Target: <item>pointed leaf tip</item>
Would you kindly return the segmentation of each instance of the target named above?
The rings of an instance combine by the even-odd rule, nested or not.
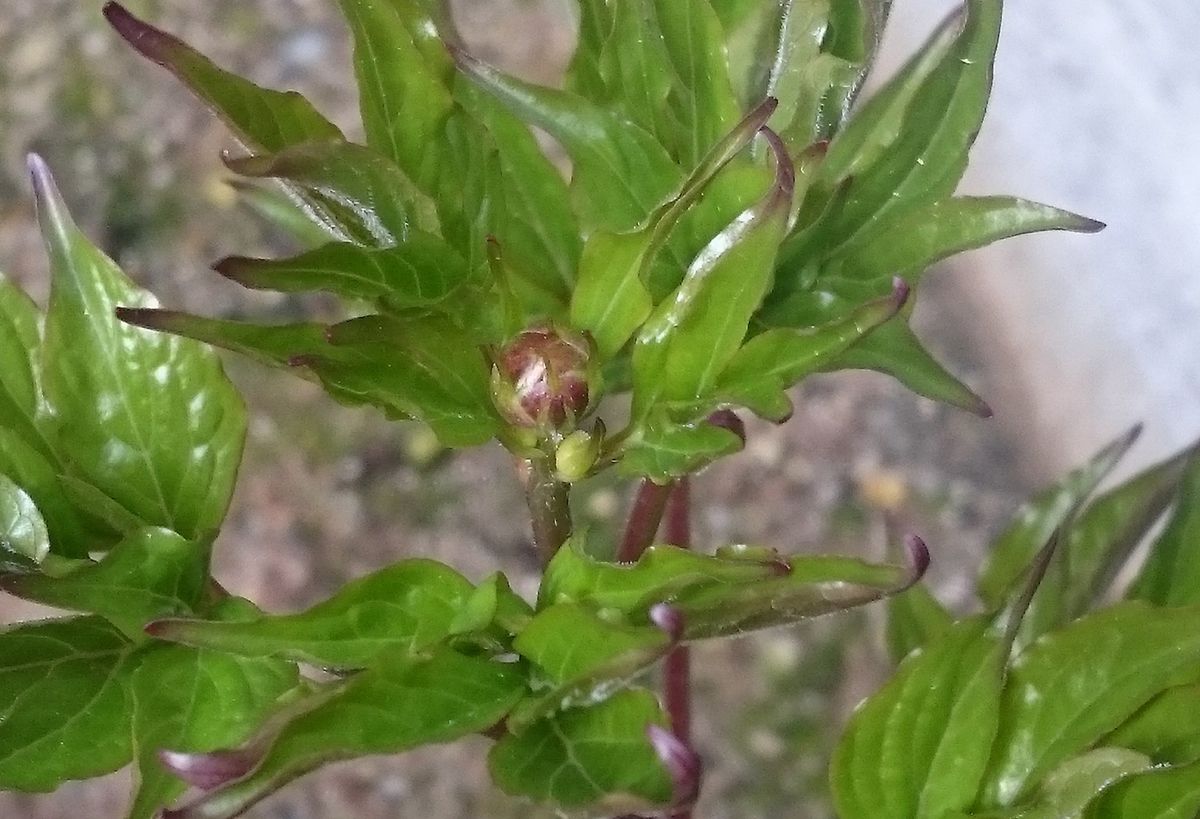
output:
[[[177,39],[138,18],[117,2],[109,2],[102,8],[102,14],[115,31],[132,47],[146,58],[169,69],[166,52],[173,45],[183,46]]]
[[[56,242],[66,242],[65,231],[74,226],[74,222],[62,198],[61,194],[48,165],[38,153],[29,153],[26,159],[35,198],[38,219],[43,235],[49,240],[52,235]]]
[[[671,777],[673,786],[672,809],[686,807],[694,803],[698,797],[702,772],[702,763],[698,754],[672,732],[660,726],[652,724],[646,728],[647,736],[654,750]]]
[[[795,189],[796,173],[794,164],[782,139],[770,127],[762,126],[758,132],[766,139],[776,160],[776,176],[773,196],[770,201],[769,207],[773,209],[786,206],[790,207]]]
[[[166,750],[160,750],[157,755],[162,766],[174,776],[194,787],[204,790],[211,790],[244,776],[257,764],[259,755],[244,751],[219,751],[208,753],[188,753]]]
[[[890,299],[895,305],[897,311],[906,304],[912,290],[906,280],[899,276],[894,276],[892,281],[893,289]]]
[[[733,410],[727,409],[722,409],[714,412],[708,416],[707,423],[713,426],[728,430],[736,435],[744,445],[746,441],[746,431],[744,422]]]
[[[906,584],[905,588],[914,585],[921,580],[927,571],[931,562],[931,557],[927,546],[923,539],[914,534],[909,534],[904,537],[904,544],[907,554],[911,580]]]

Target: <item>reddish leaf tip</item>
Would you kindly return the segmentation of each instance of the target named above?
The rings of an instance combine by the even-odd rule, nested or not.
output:
[[[744,445],[746,441],[746,431],[744,422],[733,410],[727,409],[722,409],[714,412],[708,416],[707,421],[711,425],[728,430],[736,435]]]
[[[904,545],[906,550],[910,572],[910,579],[906,586],[911,586],[920,580],[928,570],[931,560],[930,554],[927,546],[921,538],[914,534],[909,534],[904,537]]]
[[[700,757],[691,748],[672,732],[660,726],[651,724],[647,728],[647,736],[654,750],[671,777],[673,787],[672,808],[686,807],[694,803],[698,797],[702,772],[702,763]]]
[[[794,165],[783,141],[775,131],[768,127],[764,126],[759,131],[767,141],[775,157],[776,163],[776,177],[774,189],[775,193],[771,202],[772,207],[780,207],[784,205],[790,205],[795,187],[796,174]]]
[[[315,356],[308,354],[302,354],[289,357],[286,362],[289,367],[310,367],[315,361]]]
[[[102,9],[102,14],[115,31],[137,51],[150,60],[167,67],[168,49],[173,45],[181,45],[178,40],[170,35],[139,19],[118,3],[109,1]]]
[[[907,281],[899,276],[895,276],[892,281],[893,289],[890,298],[894,304],[897,311],[905,305],[911,293],[911,288]]]
[[[207,753],[187,753],[160,749],[157,754],[160,764],[173,775],[192,786],[205,790],[211,790],[244,776],[252,770],[257,761],[256,755],[243,751],[219,751]]]
[[[669,604],[662,603],[652,606],[649,612],[649,618],[654,625],[667,634],[672,643],[677,643],[682,637],[685,625],[684,614],[677,608]]]
[[[146,635],[157,638],[162,638],[168,634],[170,630],[170,625],[171,621],[167,620],[156,620],[148,623],[143,627],[143,631]]]

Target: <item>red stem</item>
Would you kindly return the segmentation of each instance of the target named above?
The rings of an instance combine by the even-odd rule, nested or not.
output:
[[[647,479],[640,484],[630,511],[623,539],[617,553],[617,561],[627,563],[636,562],[641,555],[653,542],[659,528],[673,484],[659,485]]]
[[[690,655],[688,647],[680,645],[666,657],[664,664],[664,698],[673,733],[685,744],[690,745],[691,725]],[[681,548],[691,548],[690,511],[690,482],[685,476],[674,485],[666,506],[664,533],[666,542]],[[674,814],[672,819],[691,819],[692,815],[690,809]]]

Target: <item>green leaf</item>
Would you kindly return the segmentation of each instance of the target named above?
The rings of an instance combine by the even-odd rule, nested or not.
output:
[[[685,3],[674,0],[654,0],[654,9],[664,44],[674,70],[674,78],[668,99],[679,125],[674,151],[683,167],[691,167],[698,163],[738,119],[740,111],[729,77],[723,29],[708,0],[691,0]]]
[[[0,474],[8,477],[38,508],[52,551],[70,557],[84,557],[90,549],[105,546],[105,533],[90,528],[67,498],[60,476],[66,468],[54,434],[54,417],[41,385],[41,318],[36,306],[21,289],[0,276],[0,370],[4,375],[0,382]]]
[[[221,69],[180,40],[136,18],[116,2],[104,5],[104,15],[120,36],[145,57],[171,71],[202,101],[219,115],[238,136],[253,147],[270,152],[279,151],[291,145],[314,140],[343,138],[341,132],[315,110],[309,102],[295,91],[281,92],[260,88],[249,81]]]
[[[1200,761],[1200,684],[1193,683],[1166,689],[1103,740],[1104,745],[1130,749],[1147,755],[1157,764],[1182,765]]]
[[[83,565],[64,575],[21,574],[0,576],[0,589],[19,597],[62,609],[102,616],[132,639],[141,638],[144,625],[157,617],[191,614],[204,589],[208,575],[208,546],[189,542],[174,532],[159,528],[146,528],[123,539],[99,563]]]
[[[791,148],[799,150],[819,140],[828,140],[839,130],[860,87],[878,44],[889,6],[888,2],[860,2],[856,0],[834,0],[830,2],[801,2],[782,0],[767,21],[759,41],[762,53],[770,56],[769,64],[761,65],[753,86],[781,100],[781,106],[771,124]]]
[[[762,417],[779,422],[790,416],[793,409],[785,391],[806,376],[819,370],[827,360],[844,352],[896,314],[908,298],[908,288],[897,278],[893,293],[887,297],[865,304],[844,317],[824,325],[803,330],[789,329],[773,329],[757,335],[738,350],[721,374],[716,390],[721,403],[745,406]]]
[[[607,816],[664,807],[673,803],[673,782],[647,736],[647,727],[667,723],[655,697],[647,691],[631,690],[620,693],[594,706],[567,710],[532,725],[518,735],[506,734],[489,753],[489,769],[494,781],[505,793],[532,799],[562,811],[590,809]]]
[[[1028,566],[1057,530],[1065,530],[1098,485],[1113,469],[1140,435],[1141,427],[1137,426],[1108,445],[1084,464],[1070,473],[1058,483],[1042,491],[1019,509],[1009,525],[994,542],[978,581],[979,595],[987,606],[996,607],[1009,596]]]
[[[54,458],[54,448],[45,438],[44,428],[47,411],[38,381],[37,359],[41,345],[40,332],[40,317],[36,304],[18,287],[0,275],[0,372],[5,373],[0,383],[0,424],[18,434],[45,458]]]
[[[830,250],[861,246],[898,213],[936,201],[953,192],[965,168],[968,153],[983,120],[992,80],[992,66],[999,34],[1002,2],[998,0],[967,0],[966,18],[956,39],[912,93],[894,138],[873,163],[863,168],[850,180],[848,196],[834,218],[822,226],[819,245]]]
[[[442,743],[493,728],[520,698],[524,688],[524,676],[516,666],[460,655],[443,648],[416,659],[400,653],[389,655],[373,667],[317,696],[313,706],[288,723],[274,740],[264,757],[246,776],[216,790],[174,814],[179,819],[230,819],[293,779],[327,762],[377,754],[393,754],[425,744]]]
[[[158,810],[181,796],[187,785],[169,774],[160,761],[161,753],[205,752],[244,741],[271,712],[279,699],[298,684],[296,666],[276,661],[248,660],[216,652],[198,651],[181,647],[160,647],[148,655],[133,674],[129,685],[132,713],[132,732],[137,774],[133,797],[126,819],[156,819]]]
[[[499,424],[491,397],[490,370],[482,352],[468,336],[445,320],[434,318],[401,321],[379,316],[367,316],[329,327],[328,336],[332,346],[324,353],[309,356],[302,363],[314,371],[333,395],[343,401],[373,404],[392,417],[414,417],[427,422],[446,446],[470,446],[485,443],[496,433]]]
[[[501,200],[494,203],[488,216],[492,232],[503,247],[506,261],[525,279],[565,300],[576,277],[581,249],[580,232],[572,208],[569,189],[560,172],[549,160],[526,125],[514,116],[498,102],[471,83],[460,82],[455,86],[456,99],[487,131],[495,150],[493,165]]]
[[[279,229],[302,247],[309,248],[324,244],[331,239],[344,239],[347,235],[341,227],[330,223],[305,201],[291,193],[286,185],[266,185],[239,179],[232,179],[227,182],[238,194],[240,202],[269,224]]]
[[[698,165],[675,196],[658,208],[634,231],[622,233],[599,231],[592,234],[585,245],[580,263],[579,280],[572,299],[571,316],[574,326],[591,332],[602,357],[613,357],[653,310],[654,304],[647,279],[658,252],[664,247],[672,230],[703,194],[707,195],[710,184],[719,171],[747,146],[774,109],[774,101],[766,101],[748,114]]]
[[[311,198],[322,204],[324,213],[333,217],[345,238],[352,238],[361,244],[388,247],[406,240],[413,218],[411,201],[419,197],[412,183],[396,165],[380,154],[362,146],[342,141],[322,141],[293,145],[277,153],[226,159],[226,164],[232,172],[248,177],[283,179],[302,187]],[[434,228],[426,215],[424,228]]]
[[[1150,768],[1152,763],[1145,755],[1119,747],[1104,747],[1089,752],[1065,762],[1049,774],[1040,786],[1038,795],[1029,806],[1018,811],[985,815],[993,819],[1081,819],[1087,807],[1104,791],[1120,781]]]
[[[545,130],[561,142],[574,161],[571,190],[583,230],[588,233],[595,229],[618,232],[632,229],[677,189],[681,181],[681,172],[664,149],[646,131],[569,92],[533,85],[502,74],[459,49],[453,49],[456,62],[466,75],[522,119]]]
[[[763,131],[776,157],[776,179],[765,197],[745,212],[713,239],[690,266],[681,284],[654,312],[639,333],[633,355],[634,373],[634,419],[642,420],[649,408],[660,401],[692,402],[710,396],[720,374],[742,344],[752,316],[770,288],[776,251],[785,231],[795,185],[794,169],[778,138],[770,131]]]
[[[1104,224],[1063,210],[1021,199],[995,196],[991,197],[957,197],[937,201],[896,220],[874,238],[836,262],[833,274],[868,280],[887,275],[898,275],[913,283],[927,267],[940,260],[964,251],[986,246],[1001,239],[1040,231],[1057,230],[1090,233],[1102,230]]]
[[[153,297],[134,287],[113,262],[92,246],[73,223],[43,161],[31,156],[40,223],[51,262],[52,281],[43,352],[46,394],[58,413],[57,438],[63,451],[69,452],[74,472],[149,525],[165,526],[192,540],[216,531],[224,517],[239,464],[245,432],[245,409],[237,392],[225,376],[215,353],[192,342],[146,332],[117,321],[113,311],[119,305],[150,306]]]
[[[0,473],[0,561],[8,559],[10,555],[35,564],[40,563],[50,551],[50,540],[45,522],[30,496],[6,476]]]
[[[612,619],[603,619],[578,604],[555,604],[539,612],[519,634],[513,644],[513,649],[534,664],[538,673],[532,680],[533,694],[510,715],[507,724],[511,732],[520,733],[535,720],[559,710],[592,704],[613,694],[621,683],[664,656],[675,642],[674,637],[660,626],[634,626]]]
[[[367,666],[386,651],[420,652],[450,636],[453,622],[473,590],[470,584],[455,571],[435,561],[415,559],[403,561],[347,584],[331,598],[303,612],[287,615],[266,615],[229,622],[173,619],[158,620],[147,630],[157,638],[246,657],[285,657],[322,666],[353,668]]]
[[[926,43],[897,73],[862,105],[833,140],[819,170],[820,188],[831,192],[844,180],[861,174],[882,157],[906,131],[905,116],[914,97],[923,87],[932,72],[945,63],[950,48],[955,45],[961,26],[962,14],[961,9],[951,14]]]
[[[673,603],[683,617],[685,640],[735,636],[754,630],[789,624],[866,604],[903,591],[919,580],[928,564],[928,555],[922,542],[915,540],[909,543],[909,565],[902,566],[869,564],[853,558],[792,556],[786,560],[787,571],[780,576],[749,583],[701,586],[681,591]]]
[[[465,261],[440,237],[412,230],[400,244],[384,248],[367,248],[347,243],[331,243],[288,259],[272,260],[229,256],[214,267],[219,273],[249,288],[290,292],[324,290],[349,299],[379,300],[390,309],[430,308],[445,300],[466,282],[470,274]]]
[[[695,472],[718,458],[741,450],[744,445],[743,439],[728,429],[703,421],[684,424],[675,423],[663,412],[652,412],[650,416],[623,445],[619,467],[623,474],[646,477],[658,483],[663,483]]]
[[[680,125],[668,100],[675,80],[671,58],[658,23],[654,0],[632,0],[614,5],[608,13],[611,18],[611,32],[604,40],[599,52],[599,70],[604,88],[603,99],[592,99],[596,102],[607,102],[609,106],[654,136],[665,145],[674,146],[680,134]]]
[[[673,601],[685,590],[717,584],[749,583],[776,576],[786,568],[778,556],[765,557],[756,553],[745,557],[704,555],[672,546],[658,545],[649,547],[635,564],[620,564],[601,561],[589,556],[585,549],[583,536],[577,534],[560,549],[547,567],[538,594],[538,609],[542,610],[557,603],[586,603],[601,609],[611,608],[628,615],[640,614],[645,617],[650,607],[656,603]]]
[[[610,101],[606,78],[601,67],[604,48],[608,42],[614,26],[614,14],[605,0],[580,0],[578,4],[579,16],[578,43],[566,76],[566,88],[602,106]]]
[[[1191,819],[1200,809],[1200,763],[1194,763],[1186,766],[1152,770],[1126,779],[1105,792],[1085,814],[1086,819]]]
[[[1070,618],[1081,615],[1103,596],[1131,554],[1177,496],[1181,481],[1192,462],[1197,460],[1196,450],[1192,449],[1150,467],[1092,500],[1071,528],[1065,547],[1067,552],[1063,559],[1068,565],[1063,617]]]
[[[403,16],[408,2],[381,2],[377,0],[338,0],[354,39],[354,65],[360,97],[360,107],[368,145],[391,159],[426,192],[435,194],[440,171],[438,165],[451,158],[442,156],[444,148],[443,130],[454,104],[449,89],[418,48]]]
[[[1154,543],[1146,562],[1129,592],[1130,597],[1162,605],[1178,606],[1200,603],[1200,458],[1193,454],[1185,474],[1181,479],[1175,507],[1166,528]]]
[[[122,321],[135,326],[189,338],[239,353],[261,363],[281,367],[292,367],[294,372],[303,374],[303,370],[294,367],[294,359],[318,354],[331,356],[335,354],[326,337],[327,325],[311,322],[270,326],[201,317],[177,311],[143,308],[118,308],[117,315]]]
[[[1194,681],[1200,656],[1200,608],[1159,610],[1137,602],[1126,602],[1076,621],[1062,630],[1044,636],[1016,659],[1002,698],[1000,731],[983,793],[986,805],[1005,806],[1017,803],[1049,769],[1087,749],[1122,724],[1157,695],[1168,688]]]
[[[897,317],[878,328],[840,355],[827,371],[854,369],[873,370],[893,377],[906,387],[919,395],[953,406],[983,417],[989,417],[993,414],[987,403],[947,371],[926,349],[910,328],[905,318]]]
[[[887,598],[888,614],[886,636],[890,655],[894,661],[899,662],[913,652],[927,645],[948,631],[954,621],[952,614],[936,599],[924,584],[917,584],[903,592]]]
[[[985,771],[999,719],[999,700],[1009,648],[1002,629],[981,616],[957,623],[921,651],[909,655],[883,689],[865,702],[853,715],[832,761],[831,782],[838,815],[844,819],[904,819],[941,817],[945,813],[972,806]]]
[[[128,726],[130,708],[125,689],[136,662],[132,662],[133,646],[116,628],[96,617],[22,624],[0,632],[0,739],[0,788],[46,793],[68,780],[88,778],[115,771],[129,761],[132,751]]]

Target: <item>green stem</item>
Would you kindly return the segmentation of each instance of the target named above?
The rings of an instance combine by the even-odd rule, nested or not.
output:
[[[548,563],[571,534],[572,525],[569,507],[569,485],[557,479],[554,473],[553,459],[549,457],[536,457],[528,460],[529,476],[526,491],[526,497],[531,519],[534,544],[544,564]]]

